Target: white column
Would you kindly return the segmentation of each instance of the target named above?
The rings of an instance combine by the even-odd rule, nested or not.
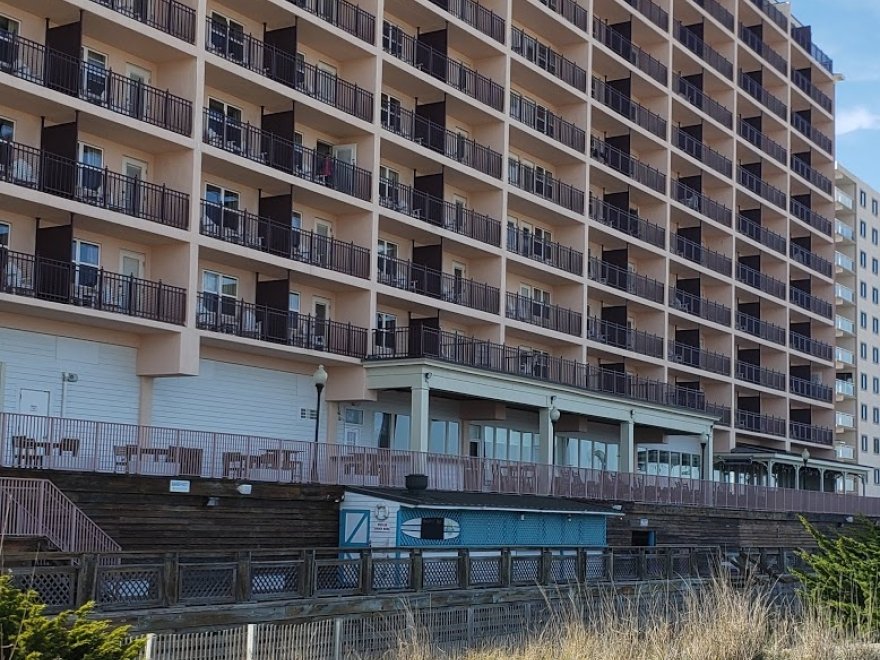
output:
[[[554,429],[554,425],[550,417],[550,408],[541,408],[539,412],[539,427],[540,431],[539,444],[537,455],[537,462],[540,464],[545,464],[549,465],[554,463],[555,436]]]
[[[411,388],[411,418],[410,441],[410,450],[418,452],[428,452],[428,445],[430,418],[429,402],[430,396],[430,390],[426,383],[419,386]]]
[[[621,422],[620,427],[619,456],[619,471],[623,473],[632,473],[636,471],[635,454],[634,431],[634,422],[631,420]]]
[[[705,440],[705,449],[703,458],[704,462],[702,474],[704,480],[709,481],[714,481],[714,446],[713,448],[714,434],[712,428],[704,435],[703,440]]]

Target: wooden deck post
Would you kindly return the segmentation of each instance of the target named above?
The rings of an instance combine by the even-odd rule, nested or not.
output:
[[[248,602],[251,598],[251,590],[252,586],[251,571],[251,562],[250,553],[246,552],[239,552],[237,556],[237,566],[234,593],[237,602]]]
[[[421,548],[415,548],[411,550],[410,560],[411,564],[410,569],[411,588],[416,592],[422,591],[424,587],[424,560]]]
[[[509,547],[505,547],[501,549],[499,565],[499,570],[500,586],[505,587],[509,587],[513,583],[512,566],[512,561],[511,552]]]
[[[372,553],[368,550],[364,550],[361,555],[361,593],[364,595],[368,595],[372,593],[373,589],[373,576],[374,570]]]
[[[470,559],[470,549],[464,548],[459,550],[458,557],[458,587],[462,589],[468,589],[470,586],[471,564]]]
[[[304,598],[308,598],[312,596],[315,590],[316,568],[315,562],[316,558],[314,550],[307,550],[303,553],[302,574],[301,593]]]
[[[546,586],[550,584],[551,580],[550,580],[552,568],[552,555],[549,549],[545,548],[541,548],[541,556],[539,579],[539,584]]]
[[[167,553],[164,558],[162,574],[163,584],[164,604],[167,606],[175,605],[178,601],[179,565],[178,557],[176,553]]]
[[[90,600],[96,599],[99,595],[97,585],[97,557],[93,554],[88,554],[80,557],[80,563],[77,575],[74,603],[76,607],[80,607]]]

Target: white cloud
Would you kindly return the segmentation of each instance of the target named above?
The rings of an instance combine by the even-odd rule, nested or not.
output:
[[[854,132],[864,130],[880,130],[880,113],[873,112],[864,106],[858,106],[853,108],[840,110],[837,112],[836,121],[836,131],[838,135],[843,135]]]

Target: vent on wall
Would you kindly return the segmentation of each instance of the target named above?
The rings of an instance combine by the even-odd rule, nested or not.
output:
[[[300,413],[301,419],[306,420],[317,420],[317,409],[307,408],[302,408]]]

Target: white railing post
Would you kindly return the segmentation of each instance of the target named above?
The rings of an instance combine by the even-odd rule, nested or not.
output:
[[[146,643],[145,643],[143,660],[154,660],[156,633],[148,633],[146,636]]]
[[[245,660],[255,660],[256,656],[256,624],[251,623],[246,625],[246,651]]]
[[[343,619],[339,617],[334,619],[333,655],[333,660],[342,660],[342,643]]]

